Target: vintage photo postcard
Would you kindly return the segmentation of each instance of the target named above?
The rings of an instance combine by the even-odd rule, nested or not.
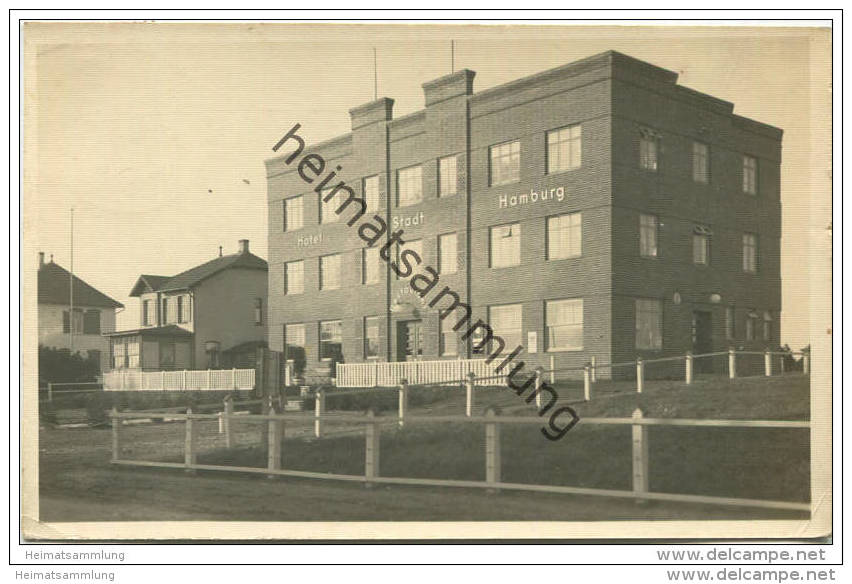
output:
[[[27,22],[21,28],[22,113],[22,538],[28,541],[438,539],[808,538],[828,536],[832,529],[832,29],[824,24],[531,23]]]

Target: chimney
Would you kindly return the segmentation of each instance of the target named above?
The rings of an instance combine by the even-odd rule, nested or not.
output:
[[[220,244],[219,249],[219,257],[223,257],[223,248]]]
[[[243,239],[239,240],[239,253],[241,254],[245,254],[249,253],[249,240],[247,239]]]
[[[39,262],[39,268],[43,267],[45,263],[45,256],[44,252],[38,252]]]

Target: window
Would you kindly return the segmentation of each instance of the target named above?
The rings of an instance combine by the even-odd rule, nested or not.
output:
[[[88,334],[99,335],[101,331],[100,328],[100,311],[92,309],[93,310],[86,310],[83,314],[83,334]]]
[[[164,297],[162,300],[162,308],[161,325],[165,325],[165,324],[169,323],[169,298]]]
[[[547,218],[547,260],[580,257],[582,245],[582,213],[572,213]]]
[[[82,310],[78,309],[74,309],[73,324],[73,334],[82,334],[84,322]],[[69,311],[63,311],[63,333],[70,333],[72,320]]]
[[[185,300],[183,295],[177,297],[176,301],[177,303],[177,322],[181,323],[185,322],[184,313],[185,308],[184,305]]]
[[[127,358],[126,362],[128,368],[139,368],[140,364],[139,360],[140,356],[140,344],[138,340],[129,340],[126,345],[126,350]]]
[[[635,338],[636,349],[654,350],[658,350],[662,349],[662,305],[660,300],[652,299],[636,299],[635,305],[636,315],[636,340]]]
[[[424,259],[422,240],[413,240],[405,243],[405,244],[397,246],[397,254],[396,261],[397,269],[405,271],[406,267],[401,259],[402,252],[406,250],[410,250],[414,252],[422,259]],[[417,271],[416,266],[416,262],[407,253],[406,260],[411,266],[411,272],[407,277],[397,276],[398,279],[407,279],[413,277]]]
[[[758,242],[756,234],[747,233],[743,235],[743,271],[747,273],[756,273],[758,268]]]
[[[748,313],[747,317],[746,326],[746,340],[755,340],[756,336],[756,332],[758,324],[759,316],[756,312],[752,310]]]
[[[366,207],[366,211],[374,212],[379,210],[380,203],[379,198],[379,175],[374,175],[363,179],[363,194]]]
[[[448,318],[440,319],[439,316],[440,342],[440,346],[439,348],[441,356],[453,356],[458,355],[458,340],[457,333],[452,329],[455,323],[453,318]]]
[[[255,325],[263,325],[263,302],[262,298],[255,298],[254,303],[254,319]]]
[[[304,349],[306,342],[306,333],[305,324],[301,323],[297,324],[284,324],[284,343],[286,348],[297,347]]]
[[[736,334],[735,307],[731,306],[726,307],[725,316],[725,334],[727,340],[734,340]]]
[[[516,182],[519,180],[520,163],[520,141],[516,141],[508,142],[490,147],[490,185],[492,186]]]
[[[649,133],[647,134],[643,134],[640,138],[640,168],[654,172],[658,170],[658,141],[657,137]]]
[[[545,302],[545,313],[547,340],[547,350],[551,351],[562,350],[581,350],[583,346],[583,299],[565,299],[563,300],[553,300]]]
[[[290,295],[300,294],[304,293],[304,260],[299,260],[285,263],[284,284],[284,295]]]
[[[380,317],[366,317],[364,320],[364,358],[376,358],[379,354],[380,330]]]
[[[117,339],[113,341],[112,350],[113,358],[112,369],[121,369],[126,367],[126,356],[125,345],[121,339]]]
[[[151,304],[151,300],[143,300],[142,305],[142,322],[143,326],[148,326],[152,324]]]
[[[520,246],[521,228],[519,223],[505,225],[490,227],[490,267],[496,268],[519,265],[521,245]]]
[[[320,224],[328,224],[338,222],[338,215],[336,211],[342,202],[340,199],[345,196],[345,191],[340,190],[326,202],[325,199],[334,189],[326,189],[321,192],[319,199],[319,206]]]
[[[709,235],[705,233],[693,233],[693,263],[697,265],[705,265],[709,264]]]
[[[403,207],[415,204],[422,201],[422,169],[420,165],[398,170],[397,177],[397,186],[398,190],[397,207]]]
[[[326,360],[329,359],[340,360],[342,357],[342,321],[336,320],[334,321],[328,321],[320,322],[320,359]]]
[[[303,196],[297,196],[284,200],[284,232],[297,230],[302,228],[304,223],[304,217],[303,212],[304,200]]]
[[[581,125],[575,125],[547,132],[546,136],[547,148],[546,169],[547,174],[579,168],[581,164]]]
[[[513,304],[511,305],[491,306],[488,310],[489,314],[488,321],[495,335],[500,336],[505,342],[507,348],[513,348],[523,344],[522,333],[522,304]]]
[[[640,255],[644,257],[657,257],[658,251],[657,243],[658,227],[658,221],[657,216],[645,214],[640,214]]]
[[[340,254],[333,254],[320,257],[320,276],[319,280],[320,284],[320,290],[328,290],[339,289],[341,284],[341,258]]]
[[[709,183],[709,148],[706,144],[698,142],[693,142],[693,181],[699,183]]]
[[[765,311],[763,314],[763,340],[767,341],[771,340],[772,332],[772,317],[770,311]]]
[[[438,162],[438,186],[439,184],[438,196],[441,197],[456,195],[458,189],[457,156],[451,156],[440,158]]]
[[[757,159],[747,155],[743,157],[743,192],[747,194],[756,195],[757,193]]]
[[[438,272],[441,274],[453,274],[457,272],[458,268],[457,237],[457,233],[442,234],[438,238]]]
[[[361,261],[362,270],[361,277],[362,283],[366,285],[378,283],[381,279],[381,264],[378,247],[362,248]]]

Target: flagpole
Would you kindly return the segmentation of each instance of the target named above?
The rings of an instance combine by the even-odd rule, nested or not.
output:
[[[69,329],[70,351],[73,356],[74,350],[74,333],[73,329],[74,321],[74,309],[73,286],[74,261],[73,248],[73,240],[74,230],[73,226],[74,214],[73,206],[70,211],[70,267],[69,290],[70,305],[69,316]]]

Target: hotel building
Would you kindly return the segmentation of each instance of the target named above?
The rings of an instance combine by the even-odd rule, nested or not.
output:
[[[527,365],[583,366],[593,355],[599,363],[726,350],[732,346],[758,351],[779,344],[781,207],[780,200],[781,130],[734,114],[732,103],[678,85],[677,73],[610,51],[474,94],[474,71],[462,70],[423,84],[426,108],[394,120],[391,99],[385,98],[351,109],[351,132],[305,149],[288,163],[299,144],[291,138],[266,165],[268,181],[269,253],[269,347],[274,350],[304,347],[308,369],[320,370],[332,361],[476,358],[480,334],[462,339],[467,327],[451,330],[458,317],[438,318],[449,299],[430,307],[430,301],[446,285],[472,308],[471,324],[480,318],[507,342],[504,355],[520,344]],[[380,242],[370,249],[348,221],[353,211],[336,214],[338,199],[327,202],[298,173],[299,160],[313,152],[367,203],[366,220],[377,214],[388,222],[388,233],[403,228],[405,245],[419,256],[439,273],[441,281],[424,299],[412,291],[407,278],[399,278],[379,256]],[[308,138],[310,127],[296,132]]]

